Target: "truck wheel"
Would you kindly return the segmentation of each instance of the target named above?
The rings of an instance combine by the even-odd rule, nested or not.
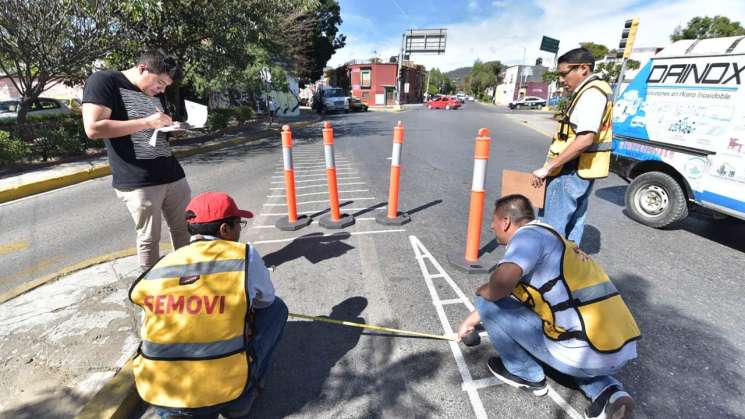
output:
[[[636,177],[627,188],[625,196],[625,204],[631,218],[640,223],[656,228],[661,228],[683,219],[688,216],[688,208],[684,192],[676,180],[664,172],[649,172]]]

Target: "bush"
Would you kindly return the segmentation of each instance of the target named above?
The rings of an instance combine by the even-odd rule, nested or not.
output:
[[[240,123],[244,123],[252,118],[254,113],[252,108],[244,105],[245,106],[239,106],[234,108],[234,112],[236,120]]]
[[[30,155],[30,147],[24,141],[12,138],[7,131],[0,131],[0,161],[3,165],[16,163],[21,161]]]
[[[210,130],[217,130],[221,129],[226,128],[234,115],[234,111],[231,109],[214,109],[209,112],[207,121],[207,125]]]

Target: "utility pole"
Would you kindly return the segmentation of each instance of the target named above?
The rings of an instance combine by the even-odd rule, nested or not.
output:
[[[613,94],[614,99],[618,97],[622,83],[623,83],[627,62],[632,52],[636,34],[639,23],[639,19],[636,17],[625,22],[620,43],[619,44],[619,49],[617,53],[617,58],[621,58],[623,59],[620,72],[618,76],[616,85]]]

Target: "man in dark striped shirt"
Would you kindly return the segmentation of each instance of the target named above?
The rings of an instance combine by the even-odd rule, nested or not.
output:
[[[168,224],[174,249],[187,245],[190,241],[183,214],[192,194],[183,170],[171,150],[165,133],[159,132],[153,141],[153,134],[156,129],[173,125],[172,119],[166,112],[163,94],[166,88],[181,77],[181,70],[176,61],[159,50],[144,52],[134,67],[121,71],[100,71],[91,75],[85,84],[82,109],[84,127],[89,139],[104,139],[113,176],[112,184],[118,197],[125,203],[136,226],[139,263],[144,270],[152,266],[159,258],[159,241],[161,234],[162,214]]]

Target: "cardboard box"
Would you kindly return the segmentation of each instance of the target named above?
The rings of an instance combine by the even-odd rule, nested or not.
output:
[[[545,193],[545,181],[540,188],[534,188],[531,183],[533,177],[532,173],[521,172],[508,170],[503,170],[500,197],[512,194],[520,194],[527,197],[535,208],[543,208]]]

